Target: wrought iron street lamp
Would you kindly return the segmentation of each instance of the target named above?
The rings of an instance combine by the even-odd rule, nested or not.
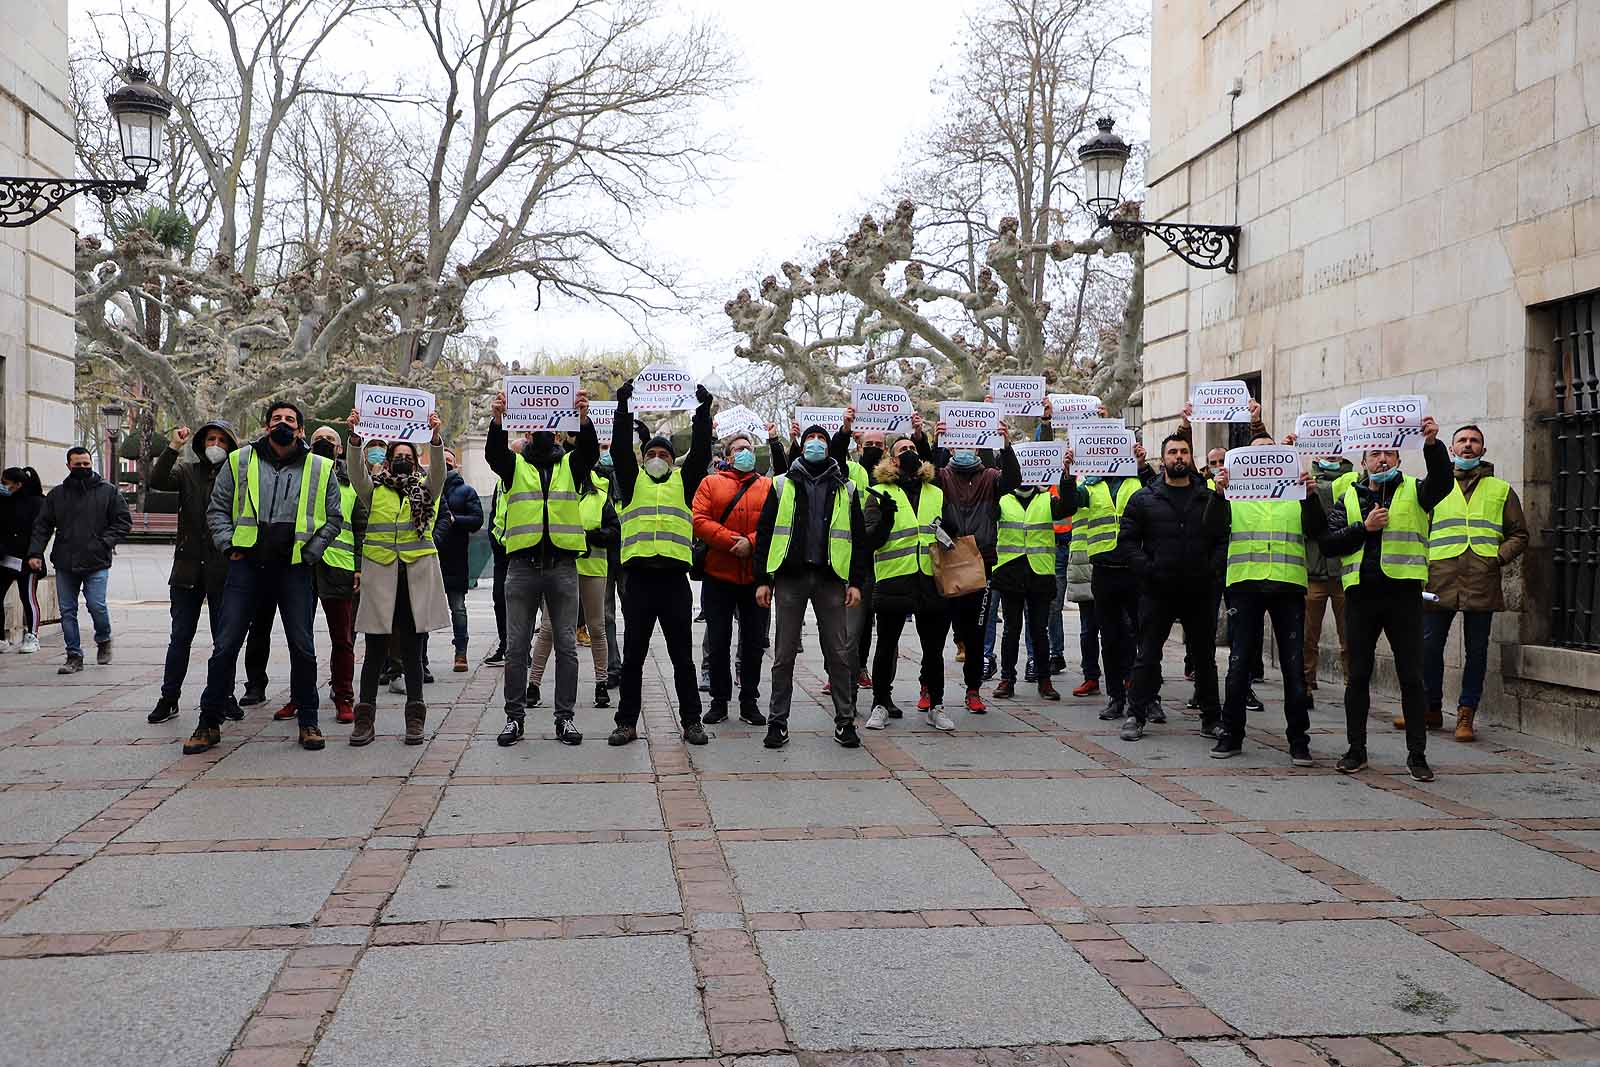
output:
[[[1105,116],[1097,122],[1099,132],[1081,146],[1078,153],[1084,174],[1086,203],[1097,219],[1097,230],[1109,227],[1118,238],[1129,241],[1137,240],[1144,233],[1160,240],[1189,265],[1202,269],[1224,269],[1230,273],[1237,273],[1237,258],[1241,229],[1237,226],[1148,221],[1115,217],[1114,213],[1122,201],[1121,188],[1125,167],[1131,153],[1129,146],[1114,131],[1114,120]]]
[[[148,72],[138,68],[129,68],[124,86],[106,97],[108,109],[116,123],[122,159],[136,176],[130,179],[73,179],[0,176],[0,227],[25,227],[43,218],[78,193],[88,193],[107,205],[119,196],[146,189],[148,174],[158,165],[165,127],[172,105],[160,91],[150,84]]]
[[[103,425],[108,435],[108,445],[105,478],[113,482],[116,469],[118,439],[123,427],[126,410],[120,403],[115,402],[101,406],[100,410]]]

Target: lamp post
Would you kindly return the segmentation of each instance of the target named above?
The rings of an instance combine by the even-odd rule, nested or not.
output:
[[[114,402],[100,407],[100,413],[107,433],[108,443],[105,477],[115,486],[117,444],[123,425],[126,409],[120,404]]]
[[[1224,269],[1229,273],[1236,273],[1241,228],[1237,226],[1147,221],[1114,217],[1113,213],[1122,202],[1121,187],[1126,164],[1131,154],[1129,146],[1114,131],[1114,120],[1104,116],[1097,123],[1098,133],[1080,147],[1078,154],[1084,171],[1086,203],[1097,219],[1096,231],[1109,227],[1118,238],[1128,241],[1137,240],[1143,233],[1156,237],[1189,265],[1202,269]]]
[[[0,227],[18,227],[30,225],[57,209],[75,194],[88,193],[105,205],[130,192],[145,190],[149,173],[160,163],[160,151],[166,123],[172,107],[171,102],[149,82],[148,72],[135,67],[127,69],[125,85],[106,97],[107,106],[117,126],[122,159],[135,175],[132,179],[76,179],[0,176]]]

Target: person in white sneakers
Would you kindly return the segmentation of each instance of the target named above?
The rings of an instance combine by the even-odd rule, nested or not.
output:
[[[22,616],[23,634],[14,649],[7,641],[0,640],[0,650],[31,654],[39,651],[37,632],[40,612],[37,591],[40,574],[25,565],[32,526],[45,500],[38,473],[32,467],[9,467],[0,476],[0,604],[13,583],[17,586]]]

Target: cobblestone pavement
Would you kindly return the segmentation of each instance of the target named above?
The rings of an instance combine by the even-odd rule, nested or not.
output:
[[[1373,713],[1373,771],[1350,780],[1330,770],[1343,745],[1337,689],[1324,683],[1314,739],[1317,769],[1290,767],[1270,680],[1243,758],[1217,764],[1183,708],[1182,668],[1169,663],[1168,722],[1136,745],[1120,742],[1092,699],[992,701],[988,716],[959,713],[954,735],[933,732],[912,713],[852,752],[832,742],[814,633],[798,672],[793,744],[771,754],[750,727],[718,725],[711,746],[689,751],[674,730],[664,653],[646,671],[646,743],[611,750],[581,657],[580,748],[558,746],[544,722],[514,749],[497,748],[499,669],[481,667],[450,674],[444,635],[435,635],[429,743],[401,745],[401,696],[383,695],[375,745],[352,751],[327,713],[328,750],[306,754],[268,713],[286,698],[286,658],[274,656],[272,696],[204,757],[180,755],[193,717],[148,727],[166,638],[164,603],[117,602],[117,664],[58,679],[59,637],[39,656],[0,659],[0,1064],[461,1065],[685,1061],[704,1067],[1046,1065],[1061,1067],[1358,1067],[1600,1059],[1600,759],[1492,729],[1475,746],[1432,738],[1435,784],[1412,784],[1385,703]],[[470,598],[475,634],[493,629],[486,589]],[[897,702],[915,704],[914,663],[902,658]],[[192,710],[204,665],[200,649],[185,694]]]

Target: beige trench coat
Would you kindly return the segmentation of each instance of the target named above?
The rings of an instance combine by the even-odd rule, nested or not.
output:
[[[392,630],[400,563],[382,565],[364,556],[361,561],[361,580],[355,630],[359,633],[390,634]],[[422,633],[446,628],[452,624],[438,557],[435,553],[406,566],[409,598],[416,631]],[[426,486],[430,502],[438,500],[446,474],[442,445],[430,445]],[[374,488],[367,467],[359,460],[348,465],[351,484],[361,502],[369,506]]]

